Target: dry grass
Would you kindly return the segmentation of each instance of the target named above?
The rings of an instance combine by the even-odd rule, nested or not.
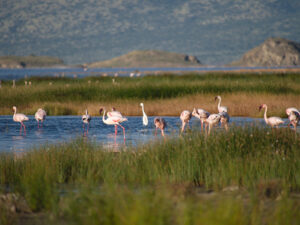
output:
[[[284,117],[286,118],[285,109],[289,107],[300,107],[300,98],[296,95],[283,95],[261,94],[254,94],[236,93],[234,94],[226,94],[222,95],[222,105],[227,106],[229,110],[229,114],[232,116],[259,117],[263,116],[258,110],[259,105],[264,103],[268,105],[268,116],[274,115]],[[124,116],[138,116],[142,115],[141,108],[138,100],[116,100],[113,104],[105,102],[90,102],[74,104],[74,102],[68,102],[64,103],[56,102],[46,102],[41,105],[40,103],[33,103],[27,106],[28,107],[19,108],[19,112],[33,115],[35,113],[35,109],[42,107],[48,109],[49,115],[65,114],[82,115],[87,107],[91,116],[99,116],[99,108],[104,107],[109,110],[113,107],[117,108]],[[217,113],[217,104],[214,100],[215,95],[207,94],[208,95],[196,94],[198,95],[193,95],[176,98],[168,99],[151,100],[143,101],[145,105],[145,110],[148,116],[179,116],[183,110],[193,110],[194,107],[198,108],[202,108],[212,113]],[[6,115],[12,114],[11,108],[0,108],[0,114]]]

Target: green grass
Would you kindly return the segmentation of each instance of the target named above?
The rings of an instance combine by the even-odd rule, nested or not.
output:
[[[288,129],[269,130],[255,127],[233,128],[228,132],[217,132],[208,137],[193,130],[180,137],[169,137],[167,140],[146,145],[124,149],[120,153],[106,151],[95,144],[82,139],[78,139],[66,144],[46,146],[18,156],[8,153],[2,153],[0,157],[0,184],[4,193],[6,189],[24,196],[30,208],[35,212],[45,211],[54,218],[73,224],[199,224],[206,220],[210,224],[217,224],[223,221],[226,224],[272,224],[274,218],[278,217],[277,224],[284,224],[285,219],[295,225],[299,217],[295,210],[299,208],[299,200],[292,198],[293,194],[299,194],[300,186],[300,140],[293,132]],[[239,191],[233,195],[222,194],[227,187],[238,187]],[[215,197],[210,198],[209,191],[213,191]],[[216,211],[220,216],[214,217]],[[266,208],[260,205],[266,203]]]
[[[158,76],[148,76],[134,79],[126,78],[116,78],[117,85],[112,85],[111,78],[94,77],[90,77],[82,79],[60,78],[30,78],[33,84],[30,88],[24,86],[24,80],[17,81],[17,89],[11,89],[11,82],[3,82],[3,87],[0,91],[0,107],[10,107],[12,104],[20,106],[26,106],[34,102],[81,102],[98,101],[107,102],[130,99],[137,100],[144,100],[167,99],[196,94],[216,94],[214,95],[229,93],[254,93],[284,95],[289,94],[300,95],[300,79],[298,74],[254,75],[216,75],[212,74],[206,75],[198,75],[192,74],[181,76],[172,75]],[[92,82],[90,86],[88,80]],[[50,81],[53,85],[49,86]]]

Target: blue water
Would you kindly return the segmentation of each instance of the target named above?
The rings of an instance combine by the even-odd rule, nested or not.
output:
[[[169,68],[91,68],[86,71],[82,68],[35,68],[13,69],[8,69],[0,68],[0,80],[6,80],[21,79],[26,77],[37,76],[53,76],[57,77],[59,76],[72,77],[76,76],[77,77],[93,76],[102,75],[105,73],[109,76],[113,76],[118,72],[118,76],[129,76],[130,73],[138,73],[142,76],[146,74],[152,74],[158,71],[163,72],[171,72],[178,73],[192,71],[196,72],[211,71],[220,71],[218,70],[227,71],[231,71],[243,69],[270,69],[293,68],[300,68],[299,66],[297,67],[242,67],[244,68],[238,67],[185,67],[175,68],[177,67]]]
[[[19,134],[20,124],[13,121],[12,116],[0,116],[0,152],[4,152],[25,151],[34,147],[38,147],[41,145],[68,142],[78,137],[83,137],[83,125],[80,116],[48,116],[45,121],[42,128],[37,128],[37,123],[33,116],[29,116],[29,121],[24,122],[27,129],[26,136],[24,133]],[[115,140],[114,126],[105,125],[102,121],[102,117],[93,117],[90,126],[87,138],[106,148],[118,148],[124,146],[135,146],[139,144],[143,144],[156,139],[161,139],[160,130],[155,138],[154,134],[155,128],[153,122],[154,117],[149,117],[149,123],[147,127],[142,126],[142,117],[127,117],[128,121],[122,123],[126,130],[126,140],[124,144],[122,129],[118,127],[118,133]],[[254,124],[260,126],[265,126],[264,120],[260,118],[232,117],[230,126],[242,126]],[[179,117],[164,117],[168,125],[165,131],[167,136],[175,136],[179,134],[181,123]],[[189,125],[194,129],[200,129],[200,123],[198,119],[192,118]],[[288,122],[285,119],[285,124],[282,126],[286,126]]]

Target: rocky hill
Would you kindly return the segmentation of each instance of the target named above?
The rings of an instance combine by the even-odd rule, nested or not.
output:
[[[202,65],[200,61],[194,56],[190,56],[188,55],[175,53],[156,50],[141,50],[137,51],[133,51],[127,54],[107,60],[88,64],[88,67],[104,67],[108,68],[117,67],[179,67],[198,66]]]
[[[300,65],[300,44],[286,39],[280,38],[270,38],[265,40],[262,44],[252,49],[244,54],[241,59],[230,64],[232,66],[245,66],[249,67],[262,66],[291,66]]]
[[[0,68],[16,68],[35,67],[50,67],[64,65],[64,61],[60,59],[55,57],[45,56],[37,56],[31,55],[29,56],[0,56]]]

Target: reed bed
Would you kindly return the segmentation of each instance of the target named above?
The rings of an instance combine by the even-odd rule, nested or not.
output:
[[[300,201],[298,197],[300,189],[300,138],[293,132],[288,129],[263,129],[255,127],[236,128],[232,127],[229,132],[216,132],[209,136],[192,130],[179,137],[172,137],[142,146],[122,148],[118,153],[99,148],[96,144],[85,139],[77,139],[70,143],[47,146],[18,155],[3,152],[0,156],[0,177],[1,193],[12,192],[24,197],[31,211],[36,212],[44,212],[48,215],[44,220],[65,221],[61,224],[202,224],[205,220],[209,224],[274,224],[274,217],[277,224],[296,224],[299,218]],[[1,211],[0,221],[11,221]]]
[[[116,78],[102,77],[87,77],[82,79],[66,78],[56,78],[48,77],[40,78],[36,77],[30,78],[32,86],[24,85],[25,80],[21,80],[16,83],[16,88],[11,88],[11,82],[4,81],[0,90],[0,114],[10,114],[12,105],[18,106],[21,111],[28,114],[34,114],[36,108],[44,107],[48,112],[49,115],[81,115],[86,107],[91,107],[90,114],[97,115],[100,106],[116,106],[127,116],[140,115],[140,110],[137,104],[143,101],[150,115],[178,115],[179,111],[196,107],[205,108],[210,111],[215,111],[215,106],[214,97],[217,95],[222,95],[223,101],[230,108],[232,116],[257,116],[257,108],[259,104],[264,103],[271,104],[271,113],[282,115],[284,114],[284,108],[294,106],[299,108],[300,102],[300,78],[299,74],[265,74],[261,75],[253,74],[210,74],[196,74],[176,75],[168,74],[156,76],[148,76],[137,78],[132,78],[120,77]],[[179,107],[163,107],[166,105],[173,105],[175,104]],[[116,82],[111,82],[113,78]]]

